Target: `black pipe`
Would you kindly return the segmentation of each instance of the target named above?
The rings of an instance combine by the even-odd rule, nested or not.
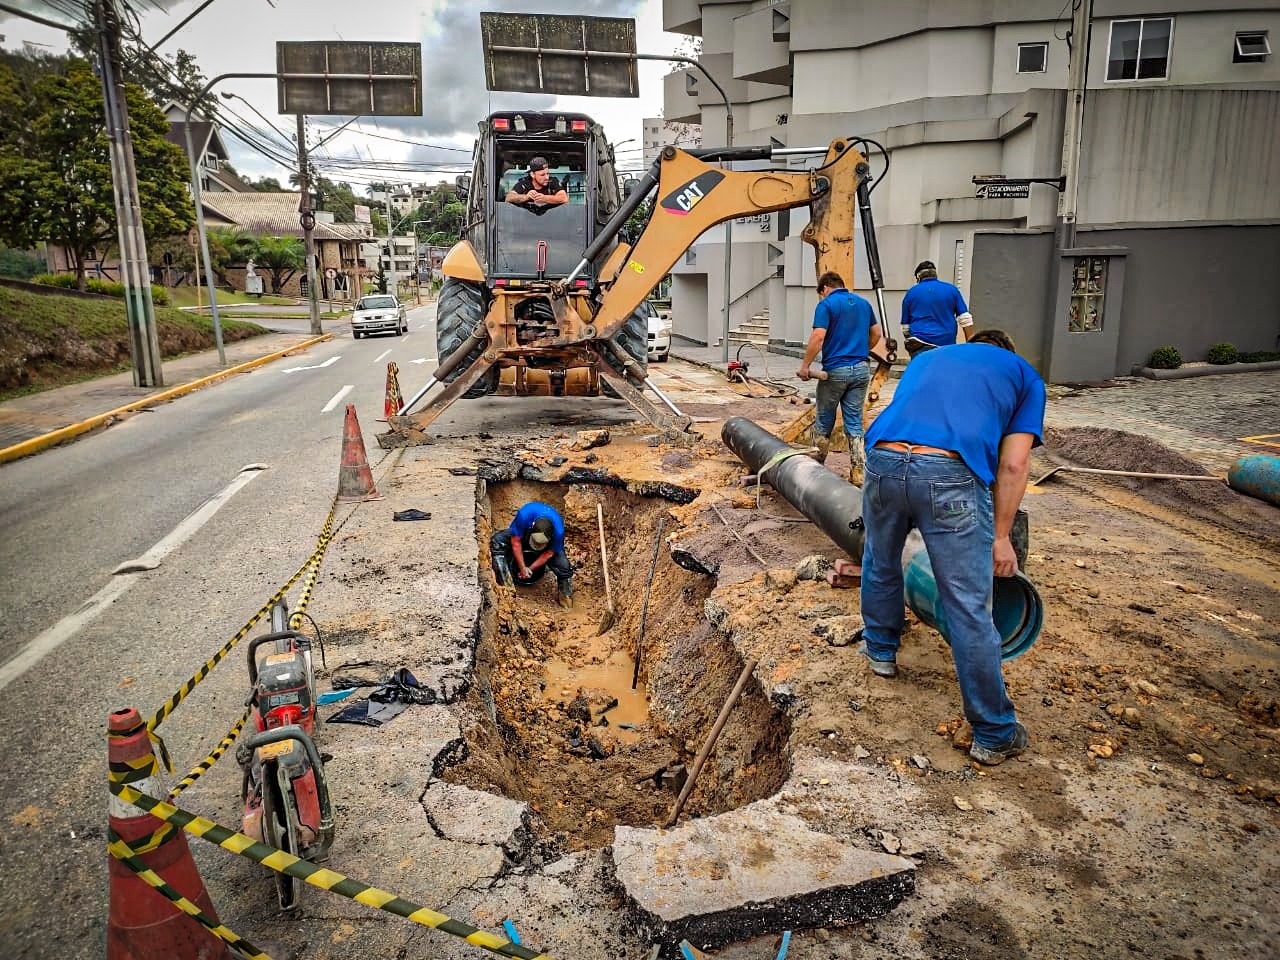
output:
[[[733,417],[722,427],[722,441],[756,474],[780,454],[790,451],[794,454],[768,468],[763,480],[808,518],[858,564],[862,562],[864,533],[861,520],[862,506],[861,490],[845,481],[820,464],[746,418]]]

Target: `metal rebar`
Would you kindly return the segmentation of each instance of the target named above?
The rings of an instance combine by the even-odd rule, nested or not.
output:
[[[649,574],[646,584],[637,636],[634,656],[633,679],[631,687],[633,690],[637,688],[641,662],[643,640],[647,619],[647,610],[650,594],[651,585],[654,577],[666,517],[662,515],[659,519]]]
[[[716,743],[725,725],[732,710],[742,693],[757,664],[757,660],[751,659],[745,664],[734,687],[725,701],[718,716],[699,753],[667,821],[662,825],[665,829],[675,825],[700,773]]]

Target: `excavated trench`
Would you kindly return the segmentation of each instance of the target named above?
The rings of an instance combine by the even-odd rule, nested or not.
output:
[[[534,832],[577,849],[610,843],[614,825],[652,826],[664,821],[704,739],[744,664],[728,639],[708,625],[702,608],[715,580],[677,567],[664,543],[659,552],[649,600],[638,687],[632,690],[633,656],[658,522],[671,505],[658,491],[649,497],[595,483],[563,484],[515,480],[483,485],[477,504],[477,535],[484,602],[480,618],[474,682],[469,693],[465,759],[443,772],[444,779],[523,800],[532,807]],[[690,817],[722,812],[773,794],[787,778],[790,723],[752,680],[739,701],[685,809]],[[505,527],[523,503],[535,499],[556,506],[566,521],[566,550],[574,570],[574,609],[558,608],[554,575],[514,593],[496,587],[487,546],[492,529]],[[602,635],[596,635],[606,606],[596,519],[596,504],[602,505],[617,622]]]

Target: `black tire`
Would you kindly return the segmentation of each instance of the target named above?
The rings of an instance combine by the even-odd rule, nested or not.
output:
[[[437,351],[440,362],[453,355],[482,323],[486,312],[485,293],[482,285],[446,277],[440,291],[437,310]],[[492,369],[463,394],[463,398],[478,398],[494,393],[498,384],[497,369]],[[465,361],[454,369],[443,381],[447,385],[468,369],[484,353],[485,343],[473,341],[474,345],[468,353]]]
[[[648,316],[638,307],[627,322],[613,337],[614,343],[620,346],[637,364],[643,376],[647,374],[648,356]],[[613,355],[612,351],[606,347],[604,352],[606,361],[619,373],[625,375],[624,367]],[[606,383],[602,382],[601,389],[606,396],[617,398],[617,393]]]
[[[361,339],[363,335],[361,331],[355,330],[357,331],[353,331],[353,339]]]

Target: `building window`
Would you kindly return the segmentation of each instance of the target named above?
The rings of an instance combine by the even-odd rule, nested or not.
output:
[[[1167,79],[1171,44],[1173,18],[1148,18],[1142,19],[1112,21],[1106,81],[1158,80]]]
[[[1271,52],[1268,31],[1244,31],[1236,33],[1233,52],[1233,63],[1242,63],[1265,62]]]
[[[1069,308],[1068,332],[1101,332],[1103,328],[1105,296],[1109,257],[1079,257],[1074,260],[1072,294]]]
[[[1048,42],[1038,42],[1034,43],[1018,43],[1017,73],[1042,73],[1046,71],[1047,52]]]

